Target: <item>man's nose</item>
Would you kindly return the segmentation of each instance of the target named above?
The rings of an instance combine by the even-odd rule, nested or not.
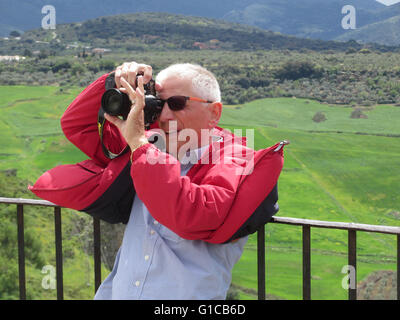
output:
[[[161,122],[163,122],[175,119],[175,115],[173,111],[169,108],[167,101],[164,104],[162,111],[160,115],[159,120]]]

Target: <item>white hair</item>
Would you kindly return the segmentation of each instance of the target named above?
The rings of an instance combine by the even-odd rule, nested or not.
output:
[[[220,88],[215,76],[209,71],[203,67],[199,65],[187,63],[179,63],[177,64],[173,64],[159,72],[156,78],[157,82],[163,82],[166,78],[171,77],[176,77],[180,79],[186,79],[191,80],[193,92],[200,98],[214,102],[221,102],[221,95]]]

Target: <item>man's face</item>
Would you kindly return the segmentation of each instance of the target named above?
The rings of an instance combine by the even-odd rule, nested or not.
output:
[[[187,101],[186,105],[183,110],[175,111],[171,110],[166,102],[158,119],[158,126],[166,133],[166,151],[177,157],[176,151],[181,154],[189,149],[193,149],[201,147],[202,145],[210,143],[209,139],[201,139],[202,129],[211,129],[216,126],[220,117],[222,109],[222,104],[218,102],[207,104],[195,101]],[[202,98],[197,96],[193,91],[191,87],[191,80],[185,79],[180,79],[172,76],[164,79],[162,82],[157,84],[157,91],[161,99],[165,100],[172,96],[178,95]],[[179,151],[183,145],[183,150]]]

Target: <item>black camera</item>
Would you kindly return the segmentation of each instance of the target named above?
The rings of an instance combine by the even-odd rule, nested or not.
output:
[[[114,73],[111,73],[106,80],[106,91],[103,95],[101,101],[101,105],[104,111],[105,112],[113,116],[120,116],[124,119],[126,119],[130,111],[132,104],[127,94],[123,93],[119,90],[115,88],[115,84]],[[163,107],[162,101],[156,97],[155,81],[152,79],[146,84],[144,84],[145,94],[144,121],[147,130],[151,124],[154,123],[161,112]],[[144,74],[139,74],[136,78],[136,88],[137,86],[137,77]]]

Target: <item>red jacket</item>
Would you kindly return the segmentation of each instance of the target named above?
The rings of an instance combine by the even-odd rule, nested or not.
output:
[[[260,226],[268,222],[278,210],[277,201],[277,183],[283,164],[283,150],[282,143],[263,150],[255,151],[246,147],[244,139],[235,136],[226,130],[216,127],[216,135],[222,137],[221,142],[213,142],[200,161],[192,166],[186,176],[180,176],[180,163],[172,156],[162,152],[150,143],[134,151],[131,164],[129,153],[112,160],[104,156],[100,142],[97,125],[97,115],[100,105],[101,97],[105,90],[104,84],[107,75],[103,75],[83,91],[70,105],[61,119],[61,125],[66,137],[91,158],[75,165],[62,165],[48,171],[42,175],[30,190],[40,197],[62,206],[83,211],[112,223],[119,222],[127,223],[135,193],[141,199],[155,219],[185,239],[202,240],[213,243],[224,243],[255,232]],[[111,152],[118,153],[127,145],[118,129],[108,122],[103,133],[103,142]]]

